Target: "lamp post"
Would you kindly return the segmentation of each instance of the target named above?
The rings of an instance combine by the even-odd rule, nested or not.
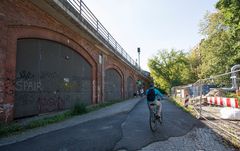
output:
[[[140,70],[140,47],[137,48],[138,56],[138,60],[139,68]]]

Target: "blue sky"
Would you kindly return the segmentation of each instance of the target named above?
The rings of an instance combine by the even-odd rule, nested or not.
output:
[[[147,64],[148,59],[152,56],[156,54],[158,50],[167,49],[169,50],[173,48],[179,50],[189,51],[193,47],[198,44],[202,37],[199,33],[199,25],[207,11],[212,12],[216,11],[214,5],[219,0],[83,0],[83,1],[99,20],[108,31],[134,60],[137,60],[137,47],[141,47],[141,67],[145,70],[149,71]]]

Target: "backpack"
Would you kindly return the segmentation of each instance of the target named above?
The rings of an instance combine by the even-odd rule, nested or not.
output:
[[[147,100],[152,102],[153,101],[155,100],[155,93],[154,89],[149,89],[149,90],[147,94]]]

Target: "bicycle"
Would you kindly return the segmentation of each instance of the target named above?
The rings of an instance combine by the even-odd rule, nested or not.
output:
[[[154,103],[149,103],[150,116],[149,119],[150,129],[154,132],[157,130],[160,125],[161,123],[162,125],[163,117],[162,111],[161,110],[160,117],[159,119],[157,116],[157,111],[158,113],[157,105]]]

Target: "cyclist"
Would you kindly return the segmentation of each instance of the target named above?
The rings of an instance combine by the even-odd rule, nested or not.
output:
[[[146,93],[148,105],[148,106],[150,110],[151,105],[150,107],[150,103],[155,103],[153,104],[157,105],[158,109],[157,118],[160,118],[161,111],[162,109],[162,105],[160,101],[160,99],[161,99],[163,95],[161,94],[159,90],[154,87],[154,83],[151,83],[150,86],[150,88],[146,90]]]

